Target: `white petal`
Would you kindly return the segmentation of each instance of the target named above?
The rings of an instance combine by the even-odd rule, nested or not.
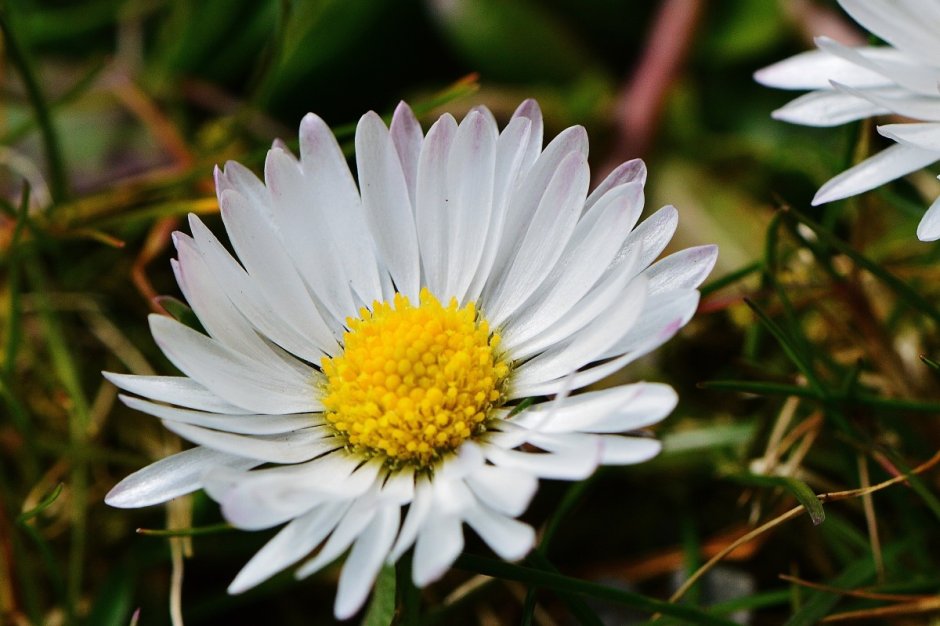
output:
[[[151,376],[122,374],[110,372],[102,372],[103,376],[120,389],[158,401],[171,403],[181,406],[204,411],[234,414],[247,414],[251,412],[223,400],[203,386],[190,378],[173,376]]]
[[[615,356],[634,350],[648,342],[651,338],[660,337],[670,338],[677,328],[681,328],[691,319],[697,308],[700,298],[699,292],[693,289],[676,289],[671,291],[662,291],[648,296],[645,307],[633,327],[609,350],[604,354],[604,358]]]
[[[416,483],[414,496],[396,542],[387,559],[387,563],[391,564],[397,561],[403,553],[411,547],[423,525],[425,520],[431,509],[433,498],[431,485],[426,478],[422,478]]]
[[[339,349],[332,332],[316,308],[300,309],[304,302],[311,302],[306,296],[299,303],[290,296],[290,289],[280,290],[278,282],[268,282],[263,275],[259,278],[250,276],[228,252],[202,222],[194,215],[190,215],[190,224],[198,249],[216,280],[239,310],[260,333],[290,352],[310,362],[318,362],[323,354],[333,354]]]
[[[375,517],[378,511],[374,499],[364,496],[355,501],[353,505],[338,524],[326,543],[318,554],[304,563],[295,573],[296,579],[302,579],[318,571],[341,555],[365,530]]]
[[[649,295],[666,291],[692,289],[697,288],[711,272],[717,260],[718,254],[718,247],[714,245],[706,245],[684,249],[664,258],[648,268],[643,274],[649,281]]]
[[[489,227],[487,232],[479,265],[470,287],[465,295],[464,302],[477,300],[489,280],[500,246],[504,224],[512,195],[522,172],[527,149],[531,142],[532,121],[525,117],[515,117],[497,138],[495,175],[492,206]]]
[[[279,435],[257,436],[245,436],[219,431],[212,430],[180,422],[163,421],[167,429],[192,442],[220,451],[252,459],[274,463],[300,463],[340,447],[322,428],[311,428]]]
[[[300,132],[301,167],[309,191],[306,218],[317,229],[328,228],[328,241],[322,242],[336,259],[362,301],[368,303],[382,298],[384,283],[380,274],[374,244],[368,232],[366,219],[358,190],[341,149],[329,127],[317,115],[309,114],[301,121]],[[307,229],[301,229],[294,233],[299,245],[310,245],[305,239]]]
[[[937,59],[940,55],[940,44],[935,36],[940,25],[936,8],[932,2],[918,1],[905,7],[905,3],[862,0],[839,0],[842,7],[859,23],[882,39],[911,54],[914,58]]]
[[[823,90],[808,93],[793,100],[771,113],[773,118],[785,122],[816,127],[830,127],[882,114],[888,114],[890,110],[849,93],[832,90]]]
[[[450,233],[448,261],[448,278],[444,294],[462,299],[474,276],[486,243],[493,204],[497,130],[494,123],[481,113],[472,111],[460,124],[448,159],[448,197],[450,201]]]
[[[643,276],[635,278],[622,294],[621,298],[605,311],[599,312],[594,321],[561,343],[532,358],[518,367],[513,378],[514,384],[524,387],[560,377],[576,370],[593,361],[597,360],[628,332],[641,315],[647,294],[647,281]]]
[[[483,465],[467,478],[466,482],[478,499],[489,507],[501,513],[515,517],[523,513],[537,490],[538,482],[535,477],[525,472],[491,465]]]
[[[523,163],[523,173],[507,207],[500,238],[500,246],[493,265],[495,269],[507,267],[515,254],[537,210],[549,184],[555,175],[561,163],[572,153],[580,154],[586,159],[588,150],[587,135],[583,127],[578,126],[567,129],[558,135],[538,158],[531,167],[526,169]],[[540,133],[536,134],[537,129],[533,126],[529,137],[530,146],[537,138],[540,142]]]
[[[883,125],[878,127],[879,133],[899,143],[928,150],[933,150],[940,160],[940,123],[931,123],[911,123]],[[940,97],[934,103],[935,107],[940,108]]]
[[[413,467],[406,467],[398,469],[394,472],[389,472],[383,483],[378,497],[383,501],[403,505],[408,504],[414,498],[415,488],[415,472]]]
[[[257,585],[300,560],[321,543],[334,528],[349,507],[350,502],[326,503],[290,522],[261,549],[252,558],[240,571],[228,588],[229,594],[239,594]]]
[[[567,398],[557,406],[553,402],[551,408],[544,404],[516,416],[512,421],[549,433],[585,432],[590,433],[616,433],[632,431],[658,423],[675,408],[679,397],[669,385],[657,383],[636,383],[600,390],[587,392]],[[544,419],[548,411],[552,412],[550,419]]]
[[[563,159],[545,189],[538,206],[521,239],[513,243],[517,250],[508,269],[495,279],[493,289],[487,294],[486,313],[491,324],[497,326],[510,315],[535,291],[552,269],[568,242],[580,216],[589,182],[589,171],[585,157],[576,151]],[[511,231],[506,231],[503,236],[508,236]]]
[[[817,37],[815,41],[818,47],[834,55],[845,59],[860,66],[882,74],[888,77],[895,83],[916,92],[928,95],[933,95],[937,93],[937,84],[940,79],[940,69],[930,67],[924,64],[912,64],[909,58],[902,53],[898,53],[895,60],[882,54],[882,58],[874,58],[870,55],[863,54],[857,49],[849,47],[827,37]],[[835,77],[841,82],[857,87],[849,81],[841,80],[841,77]]]
[[[290,218],[302,219],[295,214],[303,211],[303,186],[299,166],[283,152],[271,150],[266,161],[266,177],[271,195],[274,216],[283,226],[278,228],[243,196],[233,191],[224,191],[220,200],[222,216],[234,248],[242,263],[268,301],[297,328],[303,328],[303,315],[319,315],[318,309],[301,277],[305,276],[313,287],[323,290],[317,294],[325,308],[336,316],[342,304],[350,302],[348,292],[345,300],[338,300],[339,294],[329,292],[330,300],[320,295],[328,289],[323,281],[315,282],[316,278],[322,276],[321,272],[298,272],[298,267],[321,269],[320,259],[312,255],[316,247],[294,241],[298,236],[315,237],[317,225],[291,223]],[[299,256],[299,266],[292,260],[287,251],[293,252]]]
[[[861,66],[853,62],[833,55],[823,50],[813,50],[798,54],[755,72],[754,77],[757,82],[770,87],[799,90],[810,89],[829,89],[831,80],[835,79],[857,87],[881,86],[890,84],[890,80],[880,73]],[[897,51],[883,47],[879,48],[858,49],[860,53],[866,56],[880,58],[886,56],[893,58],[900,56]]]
[[[205,477],[206,492],[221,504],[223,515],[235,526],[245,529],[257,529],[268,528],[297,517],[325,502],[348,501],[357,498],[375,486],[379,467],[376,463],[367,463],[357,468],[359,461],[340,452],[335,452],[306,463],[290,466],[282,466],[245,473],[218,471],[212,472]]]
[[[898,144],[889,147],[831,179],[822,186],[814,197],[812,204],[817,205],[838,200],[865,192],[937,161],[940,155],[936,150],[927,150],[903,144]]]
[[[602,447],[601,465],[622,465],[635,464],[647,461],[659,454],[662,448],[661,442],[655,439],[612,435],[601,435]]]
[[[530,124],[530,133],[520,168],[523,173],[527,172],[534,165],[542,151],[543,137],[543,117],[538,104],[534,99],[527,99],[520,104],[515,111],[512,117],[513,120],[523,118],[529,120]]]
[[[535,533],[531,526],[508,517],[493,512],[484,507],[476,507],[466,513],[465,520],[499,557],[505,560],[512,561],[520,559],[530,551],[535,542]]]
[[[571,375],[541,384],[537,384],[523,390],[514,389],[515,397],[523,397],[556,394],[563,390],[572,390],[579,389],[603,379],[624,367],[628,364],[657,348],[674,336],[684,324],[683,317],[664,319],[655,327],[650,335],[645,337],[637,337],[637,342],[633,344],[630,350],[622,355],[595,366],[581,370]],[[692,291],[694,298],[697,305],[698,292]],[[690,307],[693,312],[695,307]]]
[[[307,181],[301,165],[283,151],[273,150],[268,153],[265,165],[265,177],[271,196],[274,219],[279,237],[273,239],[263,236],[265,224],[258,223],[241,238],[256,237],[258,252],[264,251],[271,262],[277,262],[283,275],[291,277],[290,287],[307,309],[314,306],[308,292],[312,292],[321,306],[332,315],[332,319],[340,321],[356,310],[356,301],[351,290],[352,276],[347,274],[347,265],[343,263],[337,249],[353,242],[337,241],[324,214],[338,209],[323,205],[331,196],[323,198],[311,197],[312,188]],[[294,265],[304,281],[298,281],[297,276],[288,265]],[[283,254],[277,246],[282,239],[281,247],[290,254]],[[240,257],[244,258],[240,249],[236,246]]]
[[[310,370],[310,377],[307,381],[299,375],[288,376],[282,371],[271,371],[258,362],[234,352],[203,335],[168,317],[151,314],[149,318],[152,333],[157,344],[175,366],[228,402],[257,413],[282,414],[320,411],[323,407],[316,398],[314,372]]]
[[[266,415],[222,414],[187,410],[155,403],[120,394],[120,399],[129,407],[163,419],[237,434],[256,435],[264,435],[284,433],[311,427],[322,425],[324,421],[321,414]]]
[[[202,488],[204,474],[212,468],[223,467],[247,469],[258,464],[259,462],[201,447],[196,447],[164,458],[133,473],[125,478],[109,491],[104,501],[111,506],[121,508],[135,508],[159,504]]]
[[[937,107],[940,102],[940,94],[921,95],[900,87],[859,90],[833,80],[833,87],[837,90],[865,99],[883,109],[896,114],[917,119],[932,121],[940,121],[940,112]]]
[[[400,511],[398,506],[385,506],[380,509],[371,523],[358,538],[343,566],[338,585],[333,614],[339,619],[347,619],[357,612],[364,603],[379,571],[392,545],[399,527]]]
[[[226,346],[252,358],[262,360],[274,370],[290,367],[291,356],[275,353],[275,349],[263,340],[234,306],[213,276],[199,252],[193,239],[182,233],[174,233],[173,240],[178,252],[179,261],[170,260],[183,294],[209,335]]]
[[[940,197],[931,204],[918,226],[917,231],[918,238],[922,241],[934,241],[940,238]]]
[[[638,265],[640,249],[635,247],[631,259],[625,259],[617,265],[586,295],[568,308],[560,317],[557,310],[546,309],[540,316],[537,311],[532,314],[533,319],[527,326],[523,326],[521,331],[524,336],[532,336],[520,342],[515,334],[517,326],[514,320],[507,321],[505,346],[516,359],[523,359],[564,341],[589,324],[621,298],[627,286],[635,276]],[[514,389],[510,389],[511,398],[519,397]],[[552,322],[543,328],[542,323]],[[524,320],[519,320],[520,327]]]
[[[220,201],[224,192],[228,190],[234,191],[248,199],[250,204],[267,216],[271,216],[270,196],[263,182],[250,170],[238,162],[227,161],[223,170],[216,166],[215,171],[216,194]]]
[[[412,564],[412,580],[416,586],[423,587],[440,578],[447,570],[463,550],[464,543],[461,518],[455,515],[441,515],[432,511],[418,534]]]
[[[412,299],[416,299],[419,291],[420,271],[414,213],[399,159],[386,127],[379,116],[374,113],[368,113],[361,118],[356,133],[356,157],[362,203],[380,257],[389,271],[398,291]]]
[[[416,225],[425,282],[432,293],[444,298],[447,277],[450,215],[448,209],[450,201],[447,180],[448,157],[457,131],[457,124],[453,117],[446,114],[432,125],[422,146],[419,158],[416,182]]]
[[[645,163],[640,159],[633,159],[619,165],[590,193],[585,202],[584,211],[589,211],[594,205],[599,200],[612,190],[623,185],[636,182],[642,188],[645,184],[647,177],[647,169]]]
[[[396,108],[389,129],[390,136],[399,158],[413,208],[416,201],[416,183],[419,155],[422,145],[423,136],[421,127],[410,107],[404,102],[400,102]]]
[[[602,199],[577,225],[568,247],[561,259],[539,288],[521,308],[505,323],[502,334],[504,344],[509,350],[521,343],[533,338],[543,338],[538,343],[545,345],[543,331],[573,310],[581,309],[581,299],[594,287],[620,249],[627,234],[642,210],[642,189],[638,183],[630,183],[617,188]],[[522,358],[514,352],[515,358]]]
[[[493,446],[486,447],[486,456],[493,464],[502,468],[521,471],[546,479],[577,480],[585,478],[594,472],[600,462],[602,450],[599,444],[569,450],[561,453],[533,453],[516,450],[508,450]]]
[[[678,224],[678,211],[672,206],[668,205],[663,207],[646,219],[628,235],[612,266],[622,263],[631,258],[637,248],[641,249],[637,261],[639,267],[647,267],[660,255],[672,237]]]

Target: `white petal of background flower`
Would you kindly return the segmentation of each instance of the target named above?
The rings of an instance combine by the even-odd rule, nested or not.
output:
[[[815,90],[796,99],[772,114],[775,118],[793,123],[814,126],[831,126],[869,117],[891,113],[927,122],[940,121],[940,6],[932,0],[838,0],[843,9],[863,26],[890,45],[877,47],[849,47],[827,37],[815,38],[819,50],[799,54],[758,71],[754,76],[757,81],[771,87]],[[898,143],[827,181],[812,200],[814,205],[835,201],[868,191],[940,160],[940,136],[927,124],[893,124],[878,130]],[[917,237],[926,241],[940,238],[940,226],[936,225],[935,202],[918,226]]]

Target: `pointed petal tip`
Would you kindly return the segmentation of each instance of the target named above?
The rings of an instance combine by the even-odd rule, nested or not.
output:
[[[107,505],[116,508],[127,509],[140,508],[139,504],[135,503],[133,496],[133,490],[129,490],[126,485],[126,479],[121,481],[109,490],[105,496],[104,501]]]
[[[931,242],[940,239],[940,197],[928,208],[918,225],[916,233],[919,240],[925,242]]]

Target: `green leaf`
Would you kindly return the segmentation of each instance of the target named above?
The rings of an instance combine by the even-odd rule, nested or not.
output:
[[[371,601],[361,625],[366,626],[389,626],[394,618],[396,606],[396,575],[394,565],[386,565],[381,570],[376,580]]]

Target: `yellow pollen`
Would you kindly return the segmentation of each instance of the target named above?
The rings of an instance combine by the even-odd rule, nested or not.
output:
[[[428,289],[421,289],[419,306],[413,306],[405,295],[395,294],[394,303],[375,302],[371,311],[362,307],[359,319],[348,318],[343,353],[331,358],[324,357],[321,363],[326,379],[323,397],[326,418],[352,448],[368,455],[381,454],[394,464],[407,463],[425,466],[484,430],[490,410],[501,403],[503,386],[509,372],[509,364],[498,351],[499,335],[490,331],[488,323],[478,317],[474,302],[460,308],[455,298],[445,308]]]

